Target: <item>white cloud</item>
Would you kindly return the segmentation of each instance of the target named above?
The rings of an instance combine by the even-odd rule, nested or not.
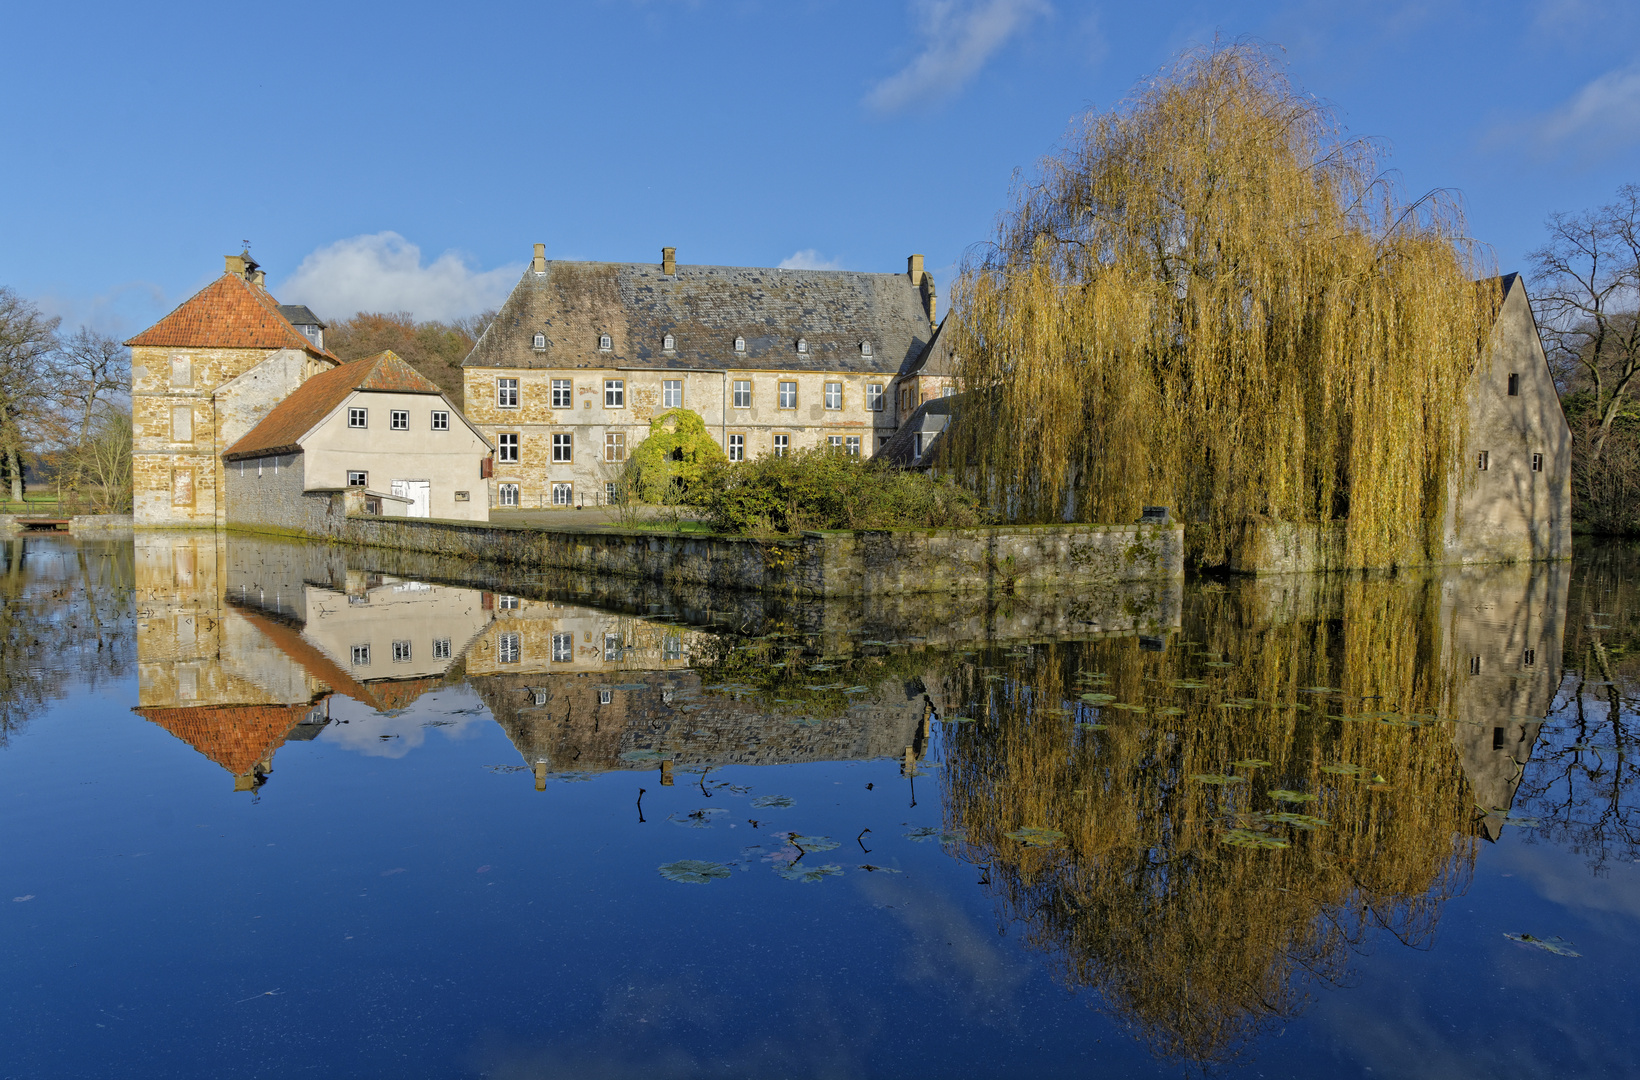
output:
[[[522,273],[522,262],[486,271],[471,267],[464,256],[449,250],[423,266],[420,248],[393,231],[339,240],[307,255],[293,273],[273,291],[282,303],[304,303],[326,320],[347,318],[359,311],[410,311],[420,320],[456,318],[499,306]]]
[[[1604,73],[1589,82],[1564,104],[1533,123],[1532,132],[1539,151],[1545,154],[1557,154],[1573,148],[1586,160],[1598,158],[1640,142],[1640,62]]]
[[[870,107],[889,113],[954,93],[970,80],[1001,47],[1035,17],[1050,10],[1046,0],[913,0],[920,16],[923,50],[901,71],[879,83],[864,99]]]
[[[840,262],[826,259],[817,249],[810,248],[796,251],[778,264],[778,268],[785,269],[814,270],[840,270],[845,268]]]

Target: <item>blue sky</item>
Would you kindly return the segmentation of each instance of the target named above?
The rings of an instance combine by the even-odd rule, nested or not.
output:
[[[221,271],[221,258],[249,240],[281,300],[306,302],[328,318],[368,306],[446,318],[497,302],[540,240],[551,257],[657,261],[661,245],[677,246],[682,263],[796,264],[890,271],[920,251],[945,285],[964,248],[989,236],[1016,169],[1030,170],[1084,110],[1108,108],[1183,49],[1219,35],[1282,46],[1296,82],[1335,106],[1352,133],[1384,138],[1410,192],[1448,186],[1464,195],[1475,236],[1493,246],[1502,269],[1521,267],[1549,212],[1595,206],[1640,177],[1640,5],[1578,0],[1395,3],[1076,3],[1069,0],[540,0],[531,4],[24,4],[8,12],[8,61],[0,70],[0,134],[8,151],[0,177],[0,281],[75,323],[121,333],[139,330]]]

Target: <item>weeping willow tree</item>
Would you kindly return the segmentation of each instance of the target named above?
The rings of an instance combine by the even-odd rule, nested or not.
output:
[[[1122,109],[1088,117],[1033,183],[1020,186],[995,240],[966,264],[955,291],[957,373],[970,398],[963,411],[986,422],[957,425],[946,458],[1014,521],[1132,521],[1146,502],[1170,504],[1188,523],[1193,548],[1213,564],[1253,521],[1320,523],[1346,519],[1347,553],[1360,566],[1420,561],[1437,548],[1467,414],[1465,388],[1498,301],[1496,286],[1475,286],[1480,260],[1455,201],[1438,192],[1408,205],[1381,170],[1373,144],[1345,137],[1326,107],[1298,91],[1266,53],[1240,45],[1196,51],[1138,90]]]
[[[1443,630],[1439,582],[1419,585],[1336,577],[1317,584],[1311,609],[1272,608],[1256,588],[1197,593],[1186,607],[1183,638],[1158,653],[1133,639],[1049,646],[1005,655],[995,671],[955,673],[943,693],[976,723],[952,726],[940,750],[948,827],[956,853],[984,867],[1003,914],[1046,957],[1066,986],[1089,989],[1161,1057],[1205,1064],[1230,1060],[1255,1036],[1303,1013],[1316,986],[1346,980],[1352,951],[1383,930],[1418,948],[1432,942],[1443,902],[1467,887],[1474,860],[1478,816],[1449,723],[1435,718],[1453,711],[1454,680]]]

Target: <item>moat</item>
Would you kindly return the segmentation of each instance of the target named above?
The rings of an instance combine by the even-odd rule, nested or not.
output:
[[[109,540],[25,535],[0,547],[0,796],[9,828],[0,873],[0,1076],[717,1077],[1633,1075],[1631,970],[1640,958],[1640,743],[1640,549],[1584,543],[1573,562],[1379,576],[1343,575],[1135,583],[1088,600],[1025,594],[808,601],[198,531]]]

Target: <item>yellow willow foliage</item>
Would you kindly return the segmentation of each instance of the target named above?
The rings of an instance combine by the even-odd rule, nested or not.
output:
[[[948,828],[962,830],[965,857],[986,867],[1003,910],[1070,986],[1091,988],[1161,1056],[1206,1062],[1226,1060],[1259,1031],[1300,1014],[1315,981],[1344,977],[1352,946],[1380,926],[1412,945],[1431,941],[1442,902],[1466,887],[1474,858],[1475,812],[1450,724],[1433,719],[1452,699],[1453,675],[1444,669],[1438,586],[1334,577],[1315,580],[1312,611],[1262,611],[1257,588],[1196,594],[1180,635],[1162,653],[1144,651],[1134,639],[1046,646],[1028,657],[1010,654],[998,680],[972,670],[946,689],[978,723],[957,730],[943,751]],[[1100,730],[1076,727],[1092,715],[1079,696],[1090,689],[1146,711],[1100,706]],[[1247,849],[1224,842],[1237,827],[1290,842],[1287,848]],[[1261,816],[1284,810],[1313,815],[1328,823],[1308,831]],[[1017,838],[1022,828],[1055,829],[1065,837],[1055,846],[1034,846]],[[1314,794],[1314,802],[1287,805],[1267,793],[1280,789]],[[1325,770],[1347,765],[1368,769],[1364,778]],[[1192,778],[1242,776],[1229,785]],[[1392,710],[1402,721],[1366,716]]]
[[[1360,566],[1421,562],[1439,548],[1442,518],[1467,421],[1466,387],[1499,299],[1496,283],[1474,284],[1479,267],[1456,203],[1436,193],[1408,207],[1380,172],[1372,145],[1344,138],[1326,109],[1297,91],[1264,53],[1235,45],[1190,53],[1116,111],[1088,117],[1033,183],[1020,187],[992,245],[966,264],[955,289],[957,374],[970,399],[963,412],[983,421],[956,425],[944,459],[1015,521],[1132,521],[1146,502],[1170,505],[1192,531],[1191,545],[1210,564],[1254,521],[1324,522],[1346,518],[1348,553]]]

